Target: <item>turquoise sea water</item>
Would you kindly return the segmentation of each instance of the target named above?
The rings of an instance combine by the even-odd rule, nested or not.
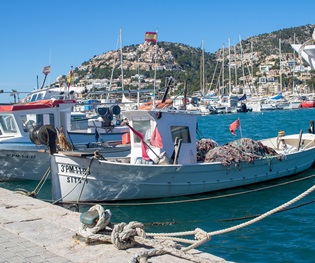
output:
[[[211,232],[231,227],[246,222],[255,216],[266,212],[294,198],[315,184],[315,166],[307,171],[296,176],[256,185],[213,193],[184,197],[111,205],[105,203],[104,207],[112,210],[112,223],[138,221],[146,224],[145,232],[161,232],[165,233],[186,231],[200,228],[207,232]],[[272,215],[256,223],[229,233],[213,236],[211,240],[198,248],[198,249],[234,262],[315,262],[315,191],[293,205],[289,209]],[[286,134],[297,133],[301,130],[307,132],[311,120],[315,120],[315,109],[273,111],[260,113],[240,113],[236,114],[203,116],[199,118],[198,128],[204,137],[213,139],[222,144],[243,137],[247,137],[258,140],[267,137],[277,136],[279,130],[284,130]],[[0,187],[11,189],[21,188],[32,192],[38,183],[33,182],[17,182],[15,183],[0,183]],[[50,184],[46,183],[39,193],[37,198],[45,200],[51,200]],[[229,131],[229,125],[239,117],[241,124],[234,137]],[[86,211],[90,206],[80,206],[80,211]]]

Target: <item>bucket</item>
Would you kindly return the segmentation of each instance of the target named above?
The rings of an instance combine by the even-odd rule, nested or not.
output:
[[[122,144],[130,144],[130,134],[128,131],[126,134],[125,132],[122,136]]]

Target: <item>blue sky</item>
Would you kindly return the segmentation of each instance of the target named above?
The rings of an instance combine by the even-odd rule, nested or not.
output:
[[[240,1],[227,0],[223,1],[205,0],[184,1],[176,0],[161,0],[157,1],[131,0],[114,1],[104,0],[52,0],[48,1],[36,0],[1,0],[0,5],[0,89],[9,92],[13,89],[23,92],[31,92],[37,85],[37,75],[40,86],[44,78],[42,68],[47,65],[51,65],[51,73],[47,79],[46,84],[53,83],[58,76],[67,74],[71,66],[76,67],[94,56],[117,49],[117,41],[120,29],[122,29],[122,46],[143,43],[145,31],[158,31],[158,41],[165,41],[185,44],[194,47],[200,47],[203,40],[205,52],[213,52],[227,44],[230,37],[232,45],[236,44],[239,39],[275,31],[280,29],[301,26],[314,23],[315,0],[305,0],[295,4],[290,1],[275,0],[253,1],[246,0]],[[6,94],[0,94],[1,102],[8,102],[13,101],[13,97]]]

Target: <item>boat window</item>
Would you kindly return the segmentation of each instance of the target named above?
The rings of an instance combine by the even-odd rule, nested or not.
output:
[[[35,94],[31,96],[30,102],[36,101],[37,94]]]
[[[0,122],[3,133],[17,133],[17,129],[16,124],[12,115],[6,114],[8,115],[0,115]]]
[[[151,129],[150,120],[139,120],[135,121],[134,119],[133,123],[133,127],[136,131],[141,133],[144,137],[144,141],[147,142],[149,142],[151,137]],[[140,143],[140,138],[135,134],[134,138],[134,142],[136,143]]]
[[[81,115],[71,115],[71,130],[79,130],[88,129],[88,119],[85,114]]]
[[[32,128],[38,125],[40,126],[47,125],[54,125],[55,123],[53,114],[25,114],[20,116],[20,119],[23,126],[23,130],[26,132],[29,132],[31,128]]]
[[[173,142],[175,142],[175,138],[178,137],[180,139],[182,139],[182,143],[191,143],[191,139],[190,135],[189,128],[188,126],[171,126],[171,130],[172,138]]]
[[[39,93],[36,100],[42,100],[43,98],[43,94],[41,93]]]

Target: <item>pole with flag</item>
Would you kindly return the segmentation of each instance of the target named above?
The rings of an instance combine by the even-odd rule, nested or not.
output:
[[[154,69],[154,83],[153,100],[153,107],[155,104],[156,86],[156,72],[157,54],[158,49],[157,42],[157,38],[158,30],[157,28],[156,32],[146,32],[145,35],[145,42],[148,42],[155,43],[155,47],[154,64],[155,62]]]
[[[71,66],[71,68],[68,74],[67,80],[67,84],[68,90],[69,90],[72,80],[73,70],[73,66]]]
[[[44,66],[42,72],[45,76],[42,84],[41,89],[43,88],[48,74],[50,73],[50,65],[48,66]]]

